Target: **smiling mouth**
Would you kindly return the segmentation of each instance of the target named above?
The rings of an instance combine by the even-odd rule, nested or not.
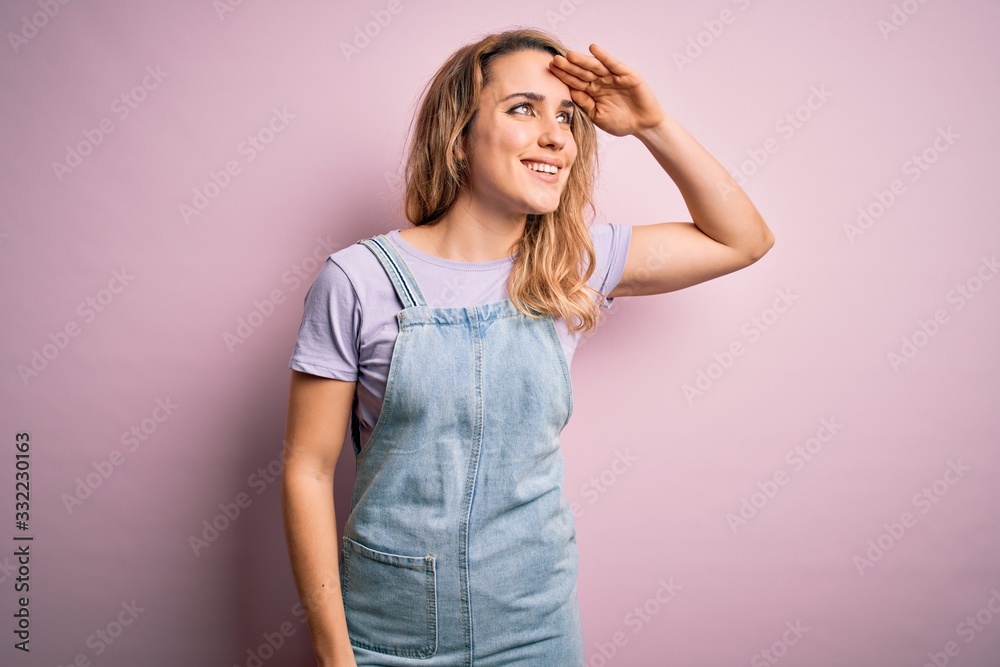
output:
[[[559,173],[563,170],[552,165],[534,162],[522,161],[522,163],[528,171],[541,180],[548,183],[557,183],[559,180]]]

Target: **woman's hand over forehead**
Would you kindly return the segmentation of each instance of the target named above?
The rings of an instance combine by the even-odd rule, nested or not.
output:
[[[591,44],[589,48],[593,56],[574,51],[567,51],[567,56],[554,56],[549,66],[551,72],[570,87],[572,99],[600,129],[614,136],[624,136],[655,127],[663,121],[665,114],[652,89],[637,72],[612,56],[597,44]]]

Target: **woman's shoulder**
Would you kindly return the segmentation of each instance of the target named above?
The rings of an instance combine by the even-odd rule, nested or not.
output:
[[[333,298],[344,306],[350,301],[361,302],[385,296],[386,287],[391,288],[391,283],[382,279],[385,274],[377,257],[360,241],[355,241],[327,256],[326,260],[314,278],[310,290],[318,297]]]
[[[356,277],[361,278],[367,276],[376,270],[381,270],[381,266],[377,258],[373,253],[362,241],[372,237],[367,237],[359,239],[335,252],[328,257],[339,269],[353,279]]]
[[[631,227],[623,224],[607,222],[599,223],[595,222],[588,225],[588,230],[595,245],[595,250],[599,243],[602,248],[612,246],[616,241],[620,242],[622,238],[629,236],[631,232]]]
[[[591,286],[604,294],[610,293],[619,283],[623,274],[631,236],[632,226],[616,223],[593,223],[589,227],[595,253],[595,269],[590,279]],[[613,300],[607,300],[602,303],[609,308]]]

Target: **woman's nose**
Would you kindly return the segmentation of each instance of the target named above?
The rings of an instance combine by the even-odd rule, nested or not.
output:
[[[566,144],[567,138],[563,129],[557,120],[553,119],[544,123],[539,139],[539,143],[544,146],[549,146],[560,149]]]

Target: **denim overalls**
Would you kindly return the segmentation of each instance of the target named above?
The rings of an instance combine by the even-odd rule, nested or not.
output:
[[[509,299],[470,307],[430,308],[402,257],[384,235],[360,241],[380,259],[403,305],[380,416],[364,449],[360,450],[357,417],[352,411],[352,436],[356,457],[356,479],[350,513],[344,531],[340,572],[348,630],[358,666],[493,667],[582,667],[584,663],[582,628],[577,596],[578,555],[572,512],[562,492],[564,469],[559,437],[573,410],[570,372],[551,316],[533,319],[517,310]]]

